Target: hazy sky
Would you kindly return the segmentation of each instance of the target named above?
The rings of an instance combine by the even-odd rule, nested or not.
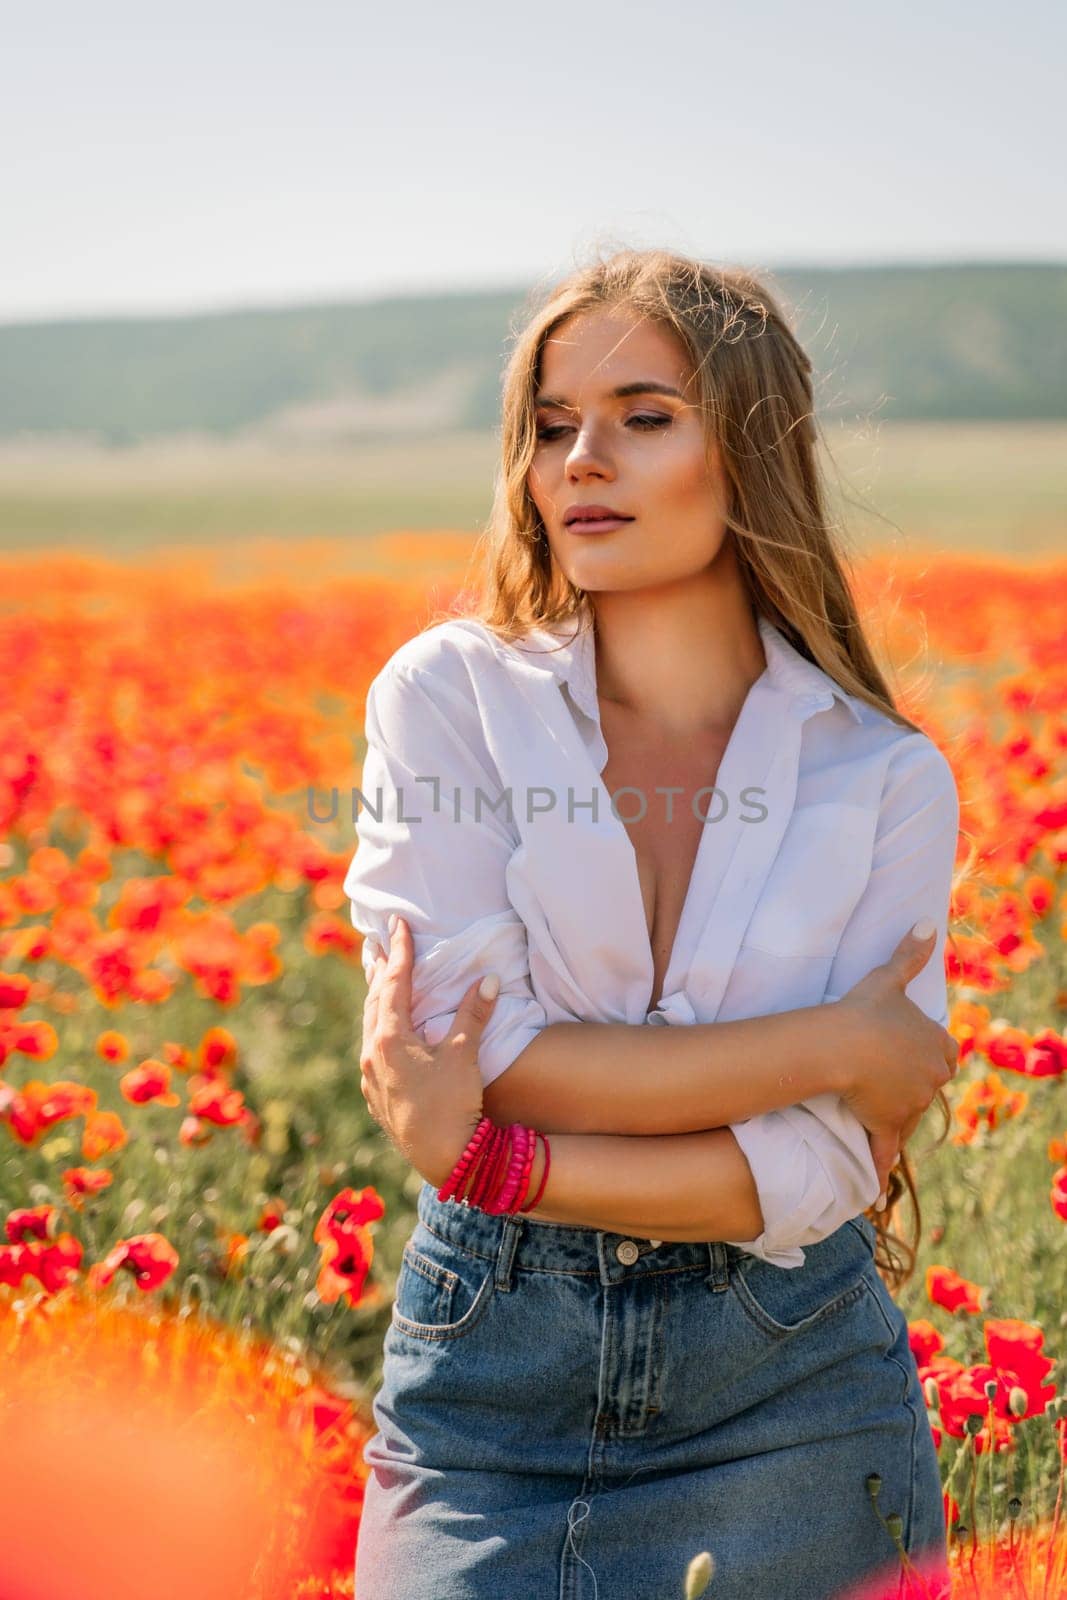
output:
[[[450,5],[194,0],[164,6],[140,0],[58,0],[38,6],[6,0],[0,57],[0,321],[112,311],[173,310],[337,298],[438,287],[515,286],[560,275],[598,244],[663,245],[749,266],[941,259],[1067,259],[1063,98],[1067,8],[1048,0],[877,3],[873,0],[604,2],[454,0]]]

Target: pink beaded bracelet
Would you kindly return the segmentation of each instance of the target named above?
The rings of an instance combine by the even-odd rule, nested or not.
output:
[[[534,1129],[518,1123],[500,1127],[483,1117],[453,1170],[437,1193],[440,1200],[457,1200],[491,1214],[511,1214],[535,1209],[547,1182],[550,1154],[548,1137]],[[525,1204],[539,1137],[545,1146],[545,1168],[537,1194],[530,1205]]]
[[[438,1198],[443,1201],[453,1198],[462,1185],[462,1181],[476,1160],[480,1150],[493,1126],[488,1118],[482,1118],[475,1131],[445,1183],[438,1192]]]

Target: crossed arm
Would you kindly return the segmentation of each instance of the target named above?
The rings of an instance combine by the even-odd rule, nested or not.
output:
[[[552,1136],[549,1183],[532,1217],[663,1239],[727,1239],[782,1265],[802,1265],[800,1246],[825,1236],[876,1199],[878,1182],[865,1131],[839,1098],[848,1056],[837,1007],[827,1004],[735,1022],[663,1028],[576,1022],[550,1024],[530,985],[524,928],[507,898],[505,871],[514,844],[499,819],[433,812],[420,802],[419,774],[448,774],[461,796],[493,781],[480,747],[477,711],[449,686],[413,667],[383,670],[368,693],[362,792],[386,798],[380,818],[364,807],[358,825],[360,844],[345,880],[354,925],[365,934],[364,969],[370,975],[375,946],[388,949],[387,920],[393,910],[406,918],[414,940],[412,1023],[428,1045],[438,1044],[452,1026],[460,998],[477,975],[495,970],[503,982],[479,1051],[486,1113],[496,1122],[523,1121]],[[907,992],[931,1017],[948,1025],[943,952],[958,825],[958,800],[948,763],[930,740],[903,740],[880,807],[870,880],[843,933],[824,999],[832,1002],[891,954],[902,933],[922,914],[938,922],[938,944]],[[403,819],[390,802],[402,786],[407,807],[422,806],[418,820]],[[537,1192],[544,1153],[539,1148],[530,1192]]]
[[[544,1195],[531,1217],[665,1240],[754,1240],[764,1232],[764,1218],[753,1168],[728,1124],[823,1093],[837,1094],[847,1019],[828,1005],[735,1022],[658,1029],[625,1024],[551,1023],[484,1092],[483,1109],[498,1125],[519,1121],[551,1136],[551,1163]],[[529,1189],[533,1195],[540,1185],[544,1156],[539,1144]]]

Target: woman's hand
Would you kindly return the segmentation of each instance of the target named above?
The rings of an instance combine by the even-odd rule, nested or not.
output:
[[[935,1095],[957,1071],[959,1048],[951,1033],[930,1019],[904,992],[906,985],[920,972],[934,949],[936,928],[923,938],[906,933],[887,962],[874,968],[835,1003],[847,1028],[843,1046],[847,1053],[850,1080],[842,1096],[869,1133],[871,1150],[883,1193],[904,1142],[911,1136]]]
[[[427,1047],[411,1025],[411,979],[414,947],[408,924],[399,916],[391,930],[390,957],[378,954],[364,1006],[360,1086],[372,1115],[410,1165],[438,1189],[444,1184],[481,1120],[483,1087],[478,1066],[478,1047],[497,995],[483,999],[476,981],[463,996],[451,1031],[436,1047]]]

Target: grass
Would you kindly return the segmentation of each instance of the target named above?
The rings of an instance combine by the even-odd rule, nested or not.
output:
[[[293,541],[314,538],[369,538],[384,528],[476,531],[489,513],[498,449],[492,433],[461,433],[431,437],[354,442],[350,447],[291,449],[199,439],[111,450],[11,441],[0,447],[0,548],[15,550],[60,546],[132,559],[162,544],[210,545],[257,536]],[[1061,544],[1067,496],[1067,423],[928,424],[886,423],[863,429],[827,423],[827,467],[834,508],[862,545],[900,544],[1039,555]]]

